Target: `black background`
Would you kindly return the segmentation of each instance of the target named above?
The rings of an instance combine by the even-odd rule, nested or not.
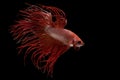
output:
[[[111,44],[105,42],[109,39],[105,39],[107,38],[111,38],[109,36],[110,26],[109,28],[107,24],[112,25],[113,24],[108,22],[112,19],[111,18],[109,12],[108,12],[111,7],[108,2],[83,1],[75,0],[70,0],[72,1],[66,0],[14,0],[7,1],[9,0],[3,0],[5,1],[1,1],[0,18],[0,44],[1,64],[2,69],[1,71],[4,76],[4,80],[6,78],[18,80],[20,79],[21,80],[25,79],[30,80],[28,79],[35,80],[52,80],[51,78],[47,77],[39,71],[37,69],[36,70],[32,64],[25,66],[24,67],[23,60],[19,57],[17,55],[16,45],[15,43],[12,39],[11,35],[9,34],[8,27],[13,24],[16,18],[17,14],[19,10],[24,8],[25,6],[25,2],[33,4],[42,4],[46,5],[55,6],[61,9],[65,12],[67,16],[68,22],[67,26],[65,28],[69,29],[76,33],[85,43],[85,45],[79,50],[81,51],[76,52],[72,49],[68,50],[65,54],[60,57],[55,65],[54,72],[54,79],[57,80],[66,80],[73,79],[71,80],[90,79],[96,79],[94,80],[101,79],[105,79],[112,78],[112,70],[111,68],[112,64],[112,60],[110,60],[114,57],[110,57],[111,55],[108,51],[107,46]],[[109,47],[109,51],[113,51],[110,49]]]

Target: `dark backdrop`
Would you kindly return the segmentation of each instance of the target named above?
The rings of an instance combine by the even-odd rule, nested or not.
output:
[[[79,50],[81,51],[76,52],[72,49],[69,50],[59,58],[56,64],[55,63],[54,76],[55,80],[67,80],[72,79],[70,80],[94,79],[98,80],[99,79],[112,78],[111,73],[110,66],[108,66],[111,60],[110,60],[108,56],[107,48],[105,44],[106,39],[105,38],[109,36],[106,31],[105,27],[107,26],[108,18],[107,10],[109,10],[109,6],[107,6],[107,3],[101,2],[87,1],[71,0],[73,1],[65,0],[1,0],[0,2],[1,7],[0,12],[0,39],[0,44],[1,64],[2,69],[1,71],[4,76],[6,76],[2,78],[7,78],[11,79],[20,80],[26,79],[29,80],[29,79],[34,80],[53,80],[48,77],[47,79],[45,75],[46,74],[43,74],[32,66],[33,65],[28,66],[24,66],[23,61],[20,57],[17,56],[16,44],[15,43],[12,39],[11,35],[9,34],[8,27],[13,24],[16,18],[16,16],[19,10],[24,8],[25,6],[25,2],[27,2],[33,4],[39,3],[41,4],[55,6],[61,9],[65,12],[67,16],[68,22],[67,26],[65,28],[69,29],[78,34],[85,43],[85,45]]]

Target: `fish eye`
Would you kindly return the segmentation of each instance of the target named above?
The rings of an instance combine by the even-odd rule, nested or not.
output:
[[[81,41],[78,41],[77,44],[81,44]]]

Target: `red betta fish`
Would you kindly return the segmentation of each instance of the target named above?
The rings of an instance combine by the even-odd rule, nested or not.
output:
[[[33,62],[34,66],[41,70],[41,71],[46,72],[50,76],[52,76],[53,70],[54,65],[57,59],[71,47],[77,49],[84,45],[84,43],[76,34],[69,30],[64,28],[67,23],[66,15],[65,14],[61,9],[54,7],[50,6],[38,5],[29,5],[26,9],[20,10],[22,17],[20,20],[16,21],[17,22],[16,24],[11,26],[10,28],[10,32],[11,32],[13,37],[17,44],[21,44],[18,47],[18,54],[20,54],[25,50],[26,50],[24,53],[24,62],[25,61],[28,55],[31,54],[31,61]]]

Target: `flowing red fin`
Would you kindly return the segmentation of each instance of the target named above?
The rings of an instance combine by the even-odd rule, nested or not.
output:
[[[24,53],[24,61],[27,62],[26,59],[28,56],[28,55],[32,54],[31,57],[31,61],[33,62],[34,66],[41,70],[41,71],[46,72],[47,72],[48,76],[52,76],[53,70],[54,65],[59,56],[63,54],[68,48],[69,47],[65,45],[57,40],[54,39],[50,36],[44,31],[47,26],[54,27],[56,28],[59,27],[63,28],[64,26],[62,23],[62,27],[60,24],[58,19],[60,19],[61,15],[65,20],[65,15],[63,11],[59,9],[58,8],[45,6],[41,8],[41,7],[35,5],[31,5],[31,6],[24,10],[22,10],[20,11],[23,18],[20,20],[14,25],[10,27],[10,33],[11,31],[13,38],[14,36],[14,41],[15,39],[18,45],[19,43],[18,50],[18,54]],[[52,16],[56,16],[57,20],[53,25],[52,19]],[[25,50],[27,51],[23,52],[21,52]],[[58,25],[60,26],[57,26]]]
[[[55,7],[49,6],[44,6],[44,5],[41,7],[52,14],[52,18],[56,19],[53,21],[53,27],[58,28],[64,28],[67,23],[66,15],[65,15],[64,11],[63,11],[60,9]]]

